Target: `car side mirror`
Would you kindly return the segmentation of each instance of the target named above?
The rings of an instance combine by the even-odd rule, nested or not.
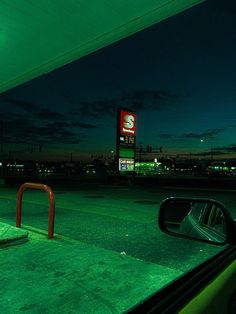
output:
[[[159,214],[159,226],[162,231],[166,233],[187,238],[219,244],[223,244],[230,243],[235,241],[235,223],[226,209],[221,203],[211,199],[177,198],[168,198],[161,203]]]

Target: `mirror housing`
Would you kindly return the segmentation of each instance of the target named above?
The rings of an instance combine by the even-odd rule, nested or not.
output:
[[[159,226],[163,232],[168,234],[191,239],[223,245],[229,243],[236,243],[236,222],[232,219],[230,214],[221,202],[210,199],[187,198],[171,197],[166,199],[161,203],[158,220]]]

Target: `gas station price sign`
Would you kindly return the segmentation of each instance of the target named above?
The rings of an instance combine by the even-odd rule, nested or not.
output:
[[[119,158],[119,170],[120,172],[129,171],[134,171],[134,159],[128,158]]]
[[[131,145],[135,145],[135,138],[136,137],[127,135],[123,135],[121,136],[120,137],[120,143],[122,144]]]

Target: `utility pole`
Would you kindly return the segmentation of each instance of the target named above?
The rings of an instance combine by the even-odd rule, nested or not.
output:
[[[0,134],[1,148],[1,153],[3,153],[3,121],[1,121],[1,124],[0,129],[1,127]]]
[[[213,146],[211,142],[211,161],[213,161]]]

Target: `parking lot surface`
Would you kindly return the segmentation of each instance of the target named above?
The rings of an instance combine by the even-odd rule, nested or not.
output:
[[[200,263],[222,250],[222,246],[213,245],[169,236],[162,233],[158,228],[157,221],[159,206],[162,200],[170,196],[178,196],[212,198],[223,202],[234,216],[234,190],[215,190],[160,187],[151,186],[147,187],[124,185],[81,184],[76,186],[51,186],[54,191],[56,204],[55,227],[55,236],[53,240],[47,240],[48,210],[49,205],[46,192],[27,190],[24,194],[23,199],[22,222],[22,228],[28,230],[29,238],[27,242],[18,245],[2,246],[0,252],[1,256],[0,263],[3,284],[0,289],[0,313],[57,313],[59,308],[61,313],[119,313],[129,309]],[[17,188],[1,187],[0,194],[0,221],[11,225],[15,225],[16,200]]]

